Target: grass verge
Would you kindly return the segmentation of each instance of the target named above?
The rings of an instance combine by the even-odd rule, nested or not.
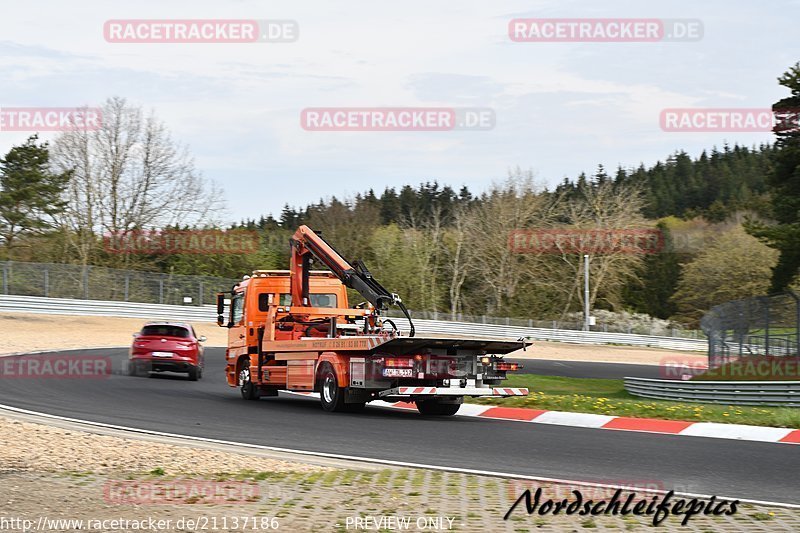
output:
[[[624,380],[604,379],[572,378],[524,374],[509,377],[503,384],[512,387],[526,387],[530,389],[530,396],[504,399],[482,398],[466,399],[472,403],[550,410],[601,414],[607,415],[702,422],[716,422],[792,428],[800,428],[800,409],[787,407],[758,407],[651,400],[630,395],[624,388]]]

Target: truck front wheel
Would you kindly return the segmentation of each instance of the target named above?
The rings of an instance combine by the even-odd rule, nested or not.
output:
[[[419,413],[425,416],[451,416],[456,414],[462,404],[455,403],[442,403],[432,399],[433,400],[419,400],[415,402]]]
[[[260,390],[251,380],[249,364],[245,361],[244,365],[240,365],[240,369],[238,375],[238,383],[242,397],[246,400],[258,400],[260,397]]]
[[[320,392],[320,396],[322,408],[326,411],[332,412],[345,410],[345,395],[344,390],[339,387],[338,378],[331,364],[325,361],[321,366],[319,374]]]

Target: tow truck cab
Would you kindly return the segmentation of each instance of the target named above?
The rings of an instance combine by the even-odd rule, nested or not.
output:
[[[288,270],[256,270],[235,286],[230,293],[219,293],[217,303],[218,325],[228,328],[228,346],[226,354],[226,373],[228,384],[237,387],[237,362],[241,357],[256,353],[263,339],[263,326],[267,322],[270,304],[288,307],[292,305],[290,290],[290,278]],[[309,282],[310,299],[313,306],[321,308],[349,308],[346,288],[330,271],[310,271]],[[275,340],[291,340],[297,335],[293,330],[275,329]]]

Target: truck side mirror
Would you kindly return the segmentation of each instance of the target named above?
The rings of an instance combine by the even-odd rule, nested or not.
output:
[[[227,327],[224,314],[225,312],[225,293],[217,293],[216,298],[217,296],[216,308],[217,306],[217,325],[220,327]]]

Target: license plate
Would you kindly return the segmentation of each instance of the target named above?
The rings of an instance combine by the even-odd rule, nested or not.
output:
[[[383,376],[386,377],[411,378],[414,376],[413,369],[407,368],[387,368],[383,370]]]
[[[156,351],[151,353],[153,357],[169,358],[173,357],[174,354],[171,352],[164,352]]]

